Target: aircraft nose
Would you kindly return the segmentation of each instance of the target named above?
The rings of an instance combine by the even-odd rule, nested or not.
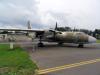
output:
[[[89,36],[89,40],[88,38],[89,43],[96,43],[96,41],[97,39],[91,36]]]

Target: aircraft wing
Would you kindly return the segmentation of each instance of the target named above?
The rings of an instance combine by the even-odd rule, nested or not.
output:
[[[44,33],[44,30],[34,29],[0,29],[0,34],[24,34],[32,32],[37,33],[35,34],[40,35]],[[16,33],[13,33],[14,32]]]
[[[0,29],[0,31],[20,31],[33,32],[44,32],[44,30],[32,29]]]

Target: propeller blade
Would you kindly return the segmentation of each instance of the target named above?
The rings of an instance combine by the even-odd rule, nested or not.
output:
[[[56,23],[55,29],[56,31],[58,27],[57,26],[57,21]]]

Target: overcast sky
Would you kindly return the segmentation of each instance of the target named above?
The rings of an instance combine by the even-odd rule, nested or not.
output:
[[[33,28],[40,28],[38,29],[45,28],[52,28],[56,25],[55,24],[57,20],[59,26],[68,26],[74,28],[81,28],[93,30],[96,28],[100,29],[100,0],[0,0],[0,28],[26,28],[26,24],[28,20],[30,20]]]

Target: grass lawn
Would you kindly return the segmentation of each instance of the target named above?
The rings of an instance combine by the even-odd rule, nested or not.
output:
[[[100,43],[100,40],[97,40],[97,43]]]
[[[37,65],[30,60],[28,53],[24,51],[24,50],[19,47],[17,47],[13,50],[11,50],[9,49],[9,45],[5,44],[4,46],[4,44],[0,44],[0,75],[34,75],[34,71],[39,68],[37,66]]]

